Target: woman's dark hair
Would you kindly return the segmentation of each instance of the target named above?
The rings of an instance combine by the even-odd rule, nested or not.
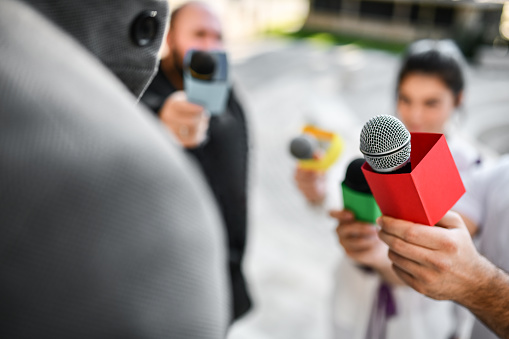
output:
[[[402,65],[400,69],[397,81],[397,88],[398,92],[402,82],[409,74],[420,73],[437,76],[453,93],[456,98],[464,90],[464,78],[462,70],[462,66],[463,62],[461,58],[461,54],[452,41],[447,40],[443,41],[425,40],[420,40],[410,45],[403,59]]]

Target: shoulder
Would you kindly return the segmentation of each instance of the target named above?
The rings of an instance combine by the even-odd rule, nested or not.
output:
[[[457,133],[447,138],[448,145],[459,171],[464,172],[474,170],[480,165],[484,163],[489,163],[496,159],[497,157],[496,153],[476,141],[461,134]]]

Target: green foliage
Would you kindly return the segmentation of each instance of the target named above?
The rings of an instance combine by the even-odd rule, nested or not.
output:
[[[284,37],[292,39],[304,39],[322,45],[348,45],[353,44],[361,48],[381,50],[397,54],[401,53],[405,50],[406,44],[397,42],[385,41],[352,36],[326,32],[321,32],[305,30],[301,30],[296,32],[289,32],[274,30],[266,32],[267,35],[272,36]]]

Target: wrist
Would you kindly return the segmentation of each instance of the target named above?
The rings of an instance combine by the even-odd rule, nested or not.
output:
[[[473,267],[475,268],[468,273],[467,278],[463,284],[464,290],[452,300],[463,305],[473,311],[478,309],[482,310],[489,299],[497,298],[498,284],[505,278],[505,274],[483,256],[479,255],[479,260]]]

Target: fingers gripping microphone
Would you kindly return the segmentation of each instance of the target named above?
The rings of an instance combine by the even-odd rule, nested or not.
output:
[[[361,132],[360,139],[360,149],[369,165],[376,171],[382,173],[393,173],[397,171],[400,173],[406,173],[410,172],[411,136],[409,132],[401,121],[392,116],[386,115],[380,115],[372,118],[365,124]]]

